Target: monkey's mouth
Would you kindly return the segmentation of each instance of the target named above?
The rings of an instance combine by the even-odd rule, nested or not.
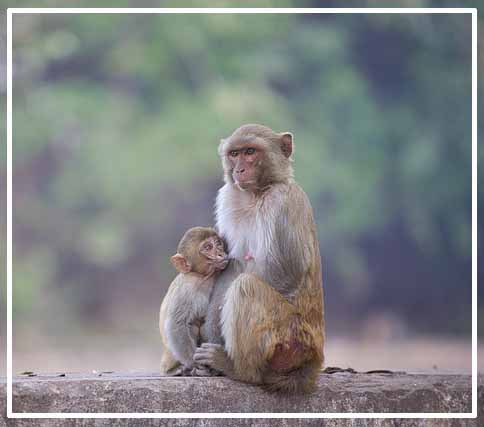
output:
[[[225,269],[227,266],[229,262],[229,259],[224,259],[223,261],[216,263],[213,264],[216,271],[220,271]]]
[[[256,185],[257,181],[254,179],[238,179],[234,178],[234,183],[242,190],[250,188]]]

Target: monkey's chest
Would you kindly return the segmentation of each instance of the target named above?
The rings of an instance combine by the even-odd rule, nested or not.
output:
[[[229,247],[229,257],[236,259],[241,263],[247,266],[253,266],[265,261],[271,242],[271,235],[269,225],[259,218],[254,216],[248,218],[244,221],[233,221],[231,225],[228,229],[226,234]]]
[[[195,318],[200,319],[205,318],[209,304],[210,294],[212,287],[213,280],[210,280],[200,286],[200,283],[190,284],[190,286],[185,286],[186,290],[186,296],[185,300],[190,301],[191,309],[193,313]]]

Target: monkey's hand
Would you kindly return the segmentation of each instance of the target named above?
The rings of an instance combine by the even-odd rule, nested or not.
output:
[[[199,347],[197,348],[194,354],[193,358],[195,363],[207,366],[230,377],[234,377],[234,373],[233,364],[222,346],[218,344],[208,343],[204,343]]]

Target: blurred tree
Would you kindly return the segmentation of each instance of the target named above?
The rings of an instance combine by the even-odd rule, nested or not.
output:
[[[346,321],[360,320],[371,310],[395,311],[417,331],[470,332],[471,247],[471,17],[464,15],[112,15],[15,15],[14,20],[14,169],[15,301],[16,319],[27,319],[40,298],[69,302],[83,323],[109,317],[113,305],[154,308],[173,273],[167,261],[185,227],[212,223],[212,205],[221,177],[216,142],[244,122],[262,122],[278,130],[293,130],[296,140],[296,176],[313,201],[319,228],[331,330],[349,330]],[[59,319],[45,315],[45,321],[53,328]],[[423,0],[421,6],[435,4]]]

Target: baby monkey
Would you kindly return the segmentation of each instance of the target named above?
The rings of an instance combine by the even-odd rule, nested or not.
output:
[[[208,368],[194,363],[193,356],[196,349],[202,342],[202,326],[205,320],[211,291],[214,283],[215,276],[227,266],[228,260],[223,241],[212,228],[202,227],[193,227],[186,232],[179,243],[177,253],[170,258],[171,262],[179,273],[170,286],[162,302],[160,310],[159,326],[163,347],[161,366],[161,373],[167,375],[204,375],[209,374]]]

